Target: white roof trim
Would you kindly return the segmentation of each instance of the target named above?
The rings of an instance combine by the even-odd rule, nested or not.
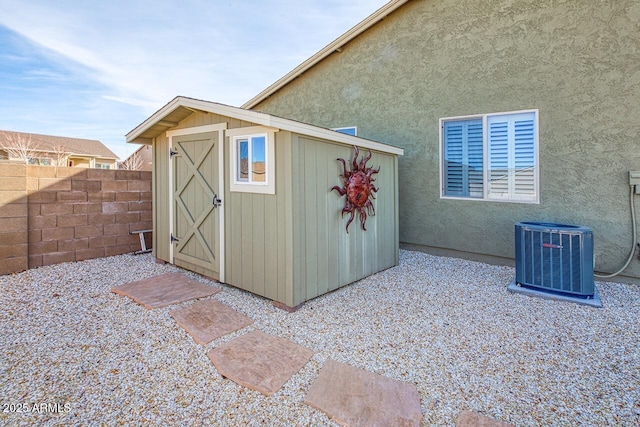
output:
[[[251,109],[299,76],[333,53],[384,18],[410,0],[392,0],[386,4],[352,28],[288,73],[241,106],[242,108]]]
[[[180,107],[190,108],[221,115],[231,117],[260,125],[281,129],[305,135],[356,146],[390,154],[403,155],[404,150],[397,147],[366,139],[341,133],[333,130],[312,125],[259,112],[212,102],[183,97],[175,98],[126,135],[126,142],[133,142],[148,129],[162,120],[170,113]]]

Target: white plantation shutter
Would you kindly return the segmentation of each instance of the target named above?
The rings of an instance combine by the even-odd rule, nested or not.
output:
[[[514,178],[514,197],[520,199],[535,199],[536,195],[536,176],[535,139],[535,118],[531,112],[528,117],[522,117],[522,120],[516,120],[514,126],[515,137],[514,148],[515,175]]]
[[[483,135],[481,118],[471,120],[445,122],[443,130],[444,165],[443,194],[447,196],[472,197],[483,198]]]
[[[462,122],[446,122],[444,125],[444,168],[445,172],[444,177],[444,194],[448,196],[464,196],[463,185],[463,129]]]
[[[488,120],[488,137],[489,141],[488,148],[489,155],[488,166],[488,193],[495,198],[500,197],[504,198],[508,196],[509,188],[509,180],[508,176],[509,166],[509,155],[508,122],[500,120],[503,118],[496,118],[490,117]]]
[[[483,163],[483,135],[482,120],[479,119],[467,125],[467,144],[468,149],[467,153],[468,169],[468,178],[469,196],[472,197],[482,198],[484,190]]]
[[[488,175],[487,197],[491,199],[526,201],[535,201],[537,192],[536,183],[536,143],[535,112],[529,112],[501,115],[492,115],[487,117]]]

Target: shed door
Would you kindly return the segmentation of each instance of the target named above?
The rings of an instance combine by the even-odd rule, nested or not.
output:
[[[171,206],[173,213],[172,226],[172,236],[178,240],[173,242],[173,263],[189,268],[183,261],[212,271],[215,278],[220,278],[220,250],[221,246],[220,231],[220,217],[222,208],[217,201],[223,192],[219,185],[220,131],[188,135],[176,136],[172,137],[172,177]]]

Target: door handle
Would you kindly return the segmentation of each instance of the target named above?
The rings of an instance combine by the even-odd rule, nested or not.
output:
[[[212,203],[214,208],[216,208],[222,205],[222,200],[218,197],[219,196],[215,193],[214,192],[213,199]]]

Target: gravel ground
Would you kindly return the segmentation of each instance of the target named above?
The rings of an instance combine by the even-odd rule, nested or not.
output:
[[[402,250],[400,265],[305,304],[299,311],[289,314],[272,306],[270,301],[228,286],[214,297],[256,320],[252,326],[201,347],[169,317],[169,308],[148,311],[127,298],[109,292],[112,286],[179,269],[154,263],[150,255],[126,255],[51,266],[0,278],[0,345],[0,425],[86,425],[111,424],[190,425],[335,425],[325,414],[301,403],[323,363],[329,358],[416,385],[421,397],[424,425],[453,425],[460,411],[468,409],[520,426],[561,425],[640,425],[640,286],[598,282],[598,289],[605,308],[600,309],[508,293],[505,287],[514,277],[514,269]],[[310,362],[270,398],[221,378],[205,354],[208,350],[254,328],[289,339],[316,351]]]

